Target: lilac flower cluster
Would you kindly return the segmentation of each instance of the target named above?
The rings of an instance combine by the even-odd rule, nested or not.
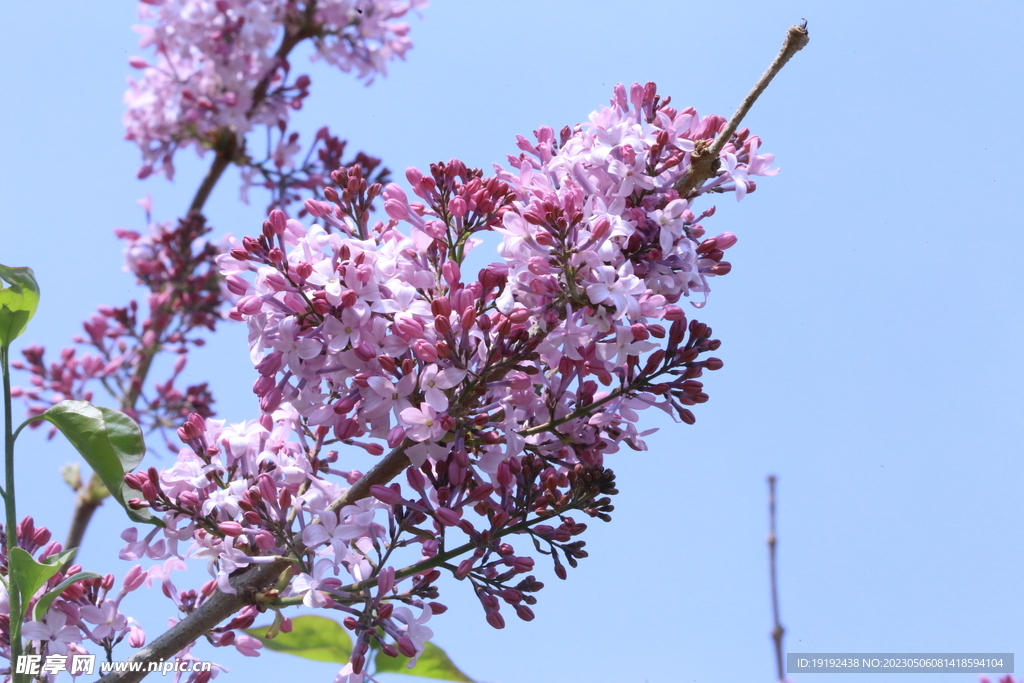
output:
[[[243,137],[254,125],[285,126],[291,109],[300,109],[311,82],[307,75],[291,79],[287,56],[295,45],[309,38],[316,43],[316,56],[370,83],[376,74],[385,75],[387,61],[404,55],[411,46],[407,24],[397,21],[412,9],[425,7],[426,0],[198,0],[143,0],[138,9],[144,24],[137,26],[141,47],[154,49],[152,58],[132,57],[129,63],[143,74],[137,79],[130,79],[124,102],[129,106],[124,118],[127,139],[136,142],[142,151],[144,164],[138,175],[144,178],[156,170],[173,177],[173,155],[178,148],[193,146],[201,153],[206,149],[244,146]]]
[[[339,588],[375,577],[378,584],[376,594],[366,599],[376,616],[371,624],[394,639],[387,643],[375,630],[364,637],[380,638],[384,651],[414,657],[433,633],[422,624],[445,607],[422,599],[436,596],[436,590],[420,576],[405,593],[397,589],[403,580],[381,565],[381,548],[394,540],[376,518],[388,508],[371,497],[332,510],[331,502],[339,498],[344,488],[324,475],[334,475],[342,482],[356,481],[360,473],[335,470],[338,452],[318,453],[305,439],[293,411],[283,409],[254,421],[231,425],[193,415],[178,432],[186,444],[174,465],[159,473],[155,468],[125,477],[127,483],[143,495],[130,504],[163,513],[164,528],[154,528],[141,538],[136,528],[125,530],[121,559],[134,560],[148,558],[174,564],[182,556],[206,560],[215,579],[199,591],[179,591],[165,580],[164,592],[186,616],[202,605],[216,588],[233,594],[229,576],[252,565],[277,561],[286,554],[298,557],[291,582],[284,588],[265,595],[226,624],[207,634],[214,646],[232,646],[245,655],[254,656],[263,645],[238,630],[251,627],[257,615],[278,600],[315,608],[334,608],[356,618],[362,612],[346,604]],[[275,629],[289,631],[287,619],[279,614]],[[409,606],[397,607],[390,600],[406,601]],[[337,578],[342,571],[348,580]]]
[[[83,574],[81,565],[71,565],[53,575],[28,602],[29,615],[22,627],[22,637],[33,645],[29,653],[43,656],[89,654],[87,647],[94,646],[108,659],[114,647],[126,638],[133,648],[143,647],[145,634],[135,621],[121,612],[121,603],[128,594],[145,584],[150,584],[159,573],[159,568],[146,572],[138,565],[133,566],[124,576],[120,590],[112,594],[116,578],[112,575]],[[26,517],[16,527],[18,546],[42,562],[61,553],[61,543],[51,540],[51,532],[45,528],[36,528],[32,517]],[[0,657],[10,661],[10,608],[5,587],[9,572],[9,561],[4,544],[0,549],[0,575],[5,579],[0,585]],[[31,619],[36,603],[45,595],[75,576],[82,576],[79,580],[70,582],[52,602],[41,620]],[[0,674],[10,674],[8,667],[0,667]],[[44,680],[55,680],[56,674],[50,674]],[[0,536],[5,530],[0,525]]]
[[[184,444],[171,467],[126,474],[125,483],[139,493],[128,504],[155,512],[164,526],[124,531],[121,559],[162,563],[129,571],[121,592],[111,599],[112,577],[73,582],[25,632],[40,651],[62,653],[91,638],[107,651],[125,637],[137,648],[144,638],[119,610],[124,594],[154,580],[186,617],[220,591],[235,594],[232,579],[260,565],[284,568],[277,582],[245,595],[246,608],[204,635],[210,643],[256,657],[262,643],[245,633],[261,611],[274,611],[273,634],[291,628],[282,610],[293,605],[336,611],[355,636],[354,654],[336,681],[361,683],[370,648],[416,658],[432,634],[427,621],[444,610],[436,583],[444,571],[472,586],[490,626],[504,627],[503,605],[528,622],[542,584],[533,574],[537,554],[549,557],[560,579],[587,554],[578,515],[609,521],[616,480],[604,460],[623,446],[645,450],[638,412],[654,406],[689,424],[695,419],[691,406],[708,401],[701,375],[722,367],[709,326],[687,318],[679,304],[688,297],[698,309],[706,303],[711,278],[731,271],[724,253],[737,242],[730,232],[707,238],[701,221],[714,215],[714,206],[695,214],[692,204],[709,193],[735,192],[738,199],[757,189],[752,176],[771,175],[772,155],[759,155],[760,139],[741,129],[723,147],[716,176],[681,194],[693,156],[722,130],[724,119],[671,108],[651,84],[616,87],[611,103],[574,128],[542,128],[489,177],[457,160],[405,173],[417,201],[357,163],[328,174],[330,184],[303,204],[311,226],[274,209],[258,237],[246,237],[221,256],[201,240],[207,230],[200,214],[145,235],[126,232],[130,268],[151,291],[149,320],[138,323],[135,306],[105,311],[86,328],[97,353],[47,367],[37,349],[27,354],[35,388],[25,393],[31,400],[78,396],[92,378],[116,385],[131,410],[157,349],[197,343],[191,331],[212,326],[224,296],[213,272],[215,260],[233,300],[230,317],[247,323],[261,416],[233,426],[211,417],[204,388],[177,435]],[[501,235],[500,257],[472,279],[463,275],[466,256],[489,230]],[[187,559],[206,560],[212,579],[198,589],[178,590],[170,576]],[[173,379],[135,415],[181,414],[184,400],[172,401]],[[384,458],[366,475],[342,463],[341,444]],[[18,543],[32,553],[48,542],[26,522]],[[324,165],[343,150],[334,138],[324,137]],[[379,199],[389,220],[370,223]],[[216,671],[189,678],[202,683]],[[0,617],[0,641],[9,630]],[[404,469],[404,482],[388,482]]]
[[[708,238],[700,221],[714,214],[713,206],[696,215],[690,205],[705,194],[735,191],[738,199],[756,189],[753,175],[770,175],[771,155],[758,155],[759,139],[739,130],[723,149],[717,176],[680,196],[693,151],[721,130],[722,118],[673,109],[648,86],[617,87],[610,106],[596,111],[586,126],[536,130],[535,143],[519,138],[520,154],[489,177],[457,160],[406,173],[417,202],[397,186],[370,182],[359,165],[334,171],[321,199],[306,200],[305,211],[319,221],[309,226],[274,209],[258,237],[246,237],[218,259],[228,288],[237,298],[230,316],[248,324],[261,417],[235,426],[193,415],[177,432],[186,445],[171,468],[129,474],[125,483],[141,492],[129,505],[153,509],[166,525],[143,536],[129,529],[122,558],[172,561],[181,556],[207,559],[213,580],[200,592],[165,591],[187,615],[218,589],[232,593],[232,577],[257,565],[289,565],[278,584],[245,597],[253,608],[207,634],[212,643],[256,654],[252,639],[239,632],[259,610],[276,610],[275,630],[287,623],[279,610],[294,604],[337,611],[357,637],[352,659],[337,680],[359,683],[369,647],[415,658],[431,635],[426,620],[443,610],[435,583],[443,570],[472,585],[490,625],[501,629],[503,604],[528,621],[541,584],[532,574],[536,558],[517,544],[551,557],[558,578],[586,554],[576,513],[608,521],[615,478],[604,459],[624,445],[645,450],[638,412],[653,406],[692,424],[692,407],[709,399],[699,378],[723,362],[706,354],[720,346],[705,324],[687,319],[679,304],[685,296],[704,306],[711,277],[730,272],[723,253],[737,241],[730,232]],[[337,444],[358,447],[405,472],[405,484],[344,467]],[[470,280],[463,276],[464,259],[485,230],[502,234],[501,257]],[[370,224],[370,212],[379,198],[389,219]]]

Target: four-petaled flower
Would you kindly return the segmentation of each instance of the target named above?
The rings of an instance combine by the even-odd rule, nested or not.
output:
[[[113,600],[106,600],[98,607],[91,605],[81,608],[81,615],[84,620],[97,625],[92,631],[93,638],[99,640],[111,636],[124,630],[127,626],[127,618],[119,612],[117,606]]]
[[[22,635],[25,639],[41,641],[47,644],[48,653],[67,655],[69,644],[77,642],[83,638],[79,628],[67,624],[67,615],[63,612],[52,608],[46,615],[43,622],[33,621],[27,623],[23,626]],[[90,606],[82,609],[82,616],[86,616],[86,610],[98,608]],[[93,635],[101,639],[104,635],[96,635],[100,628],[93,629]],[[124,617],[121,615],[122,627],[123,628]],[[114,604],[109,599],[106,603]],[[85,617],[90,621],[94,620]]]
[[[427,402],[437,410],[442,412],[447,410],[449,405],[448,397],[443,390],[455,387],[466,377],[468,371],[452,367],[441,371],[436,364],[430,364],[421,371],[419,385]]]
[[[401,411],[400,416],[401,420],[408,426],[407,435],[415,441],[433,441],[440,437],[444,430],[436,411],[430,403],[422,402],[419,409],[410,407]]]

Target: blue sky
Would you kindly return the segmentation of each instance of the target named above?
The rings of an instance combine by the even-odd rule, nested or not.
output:
[[[469,673],[482,681],[699,682],[772,680],[765,475],[776,472],[779,483],[780,590],[787,649],[794,652],[1015,652],[1024,657],[1024,544],[1021,357],[1024,237],[1020,185],[1024,5],[1014,2],[964,3],[648,2],[438,2],[413,24],[414,50],[370,89],[319,64],[293,63],[313,77],[312,96],[294,121],[308,136],[323,123],[399,171],[454,157],[485,168],[515,151],[514,135],[580,121],[608,99],[615,82],[652,81],[677,104],[728,116],[775,54],[789,25],[807,17],[812,40],[772,85],[746,120],[783,171],[741,202],[722,196],[707,229],[737,233],[732,273],[715,281],[709,306],[698,314],[720,337],[725,368],[705,378],[710,400],[690,428],[650,414],[646,424],[661,427],[645,453],[622,452],[612,460],[621,492],[612,524],[593,524],[585,539],[592,555],[563,584],[547,572],[535,622],[493,631],[466,585],[443,585],[450,612],[431,621],[438,643]],[[158,219],[181,214],[208,163],[182,153],[175,182],[134,180],[139,158],[120,126],[128,56],[137,54],[131,3],[56,3],[0,6],[0,68],[6,89],[0,127],[0,262],[34,267],[44,292],[40,310],[25,338],[57,351],[98,304],[119,304],[140,294],[125,273],[113,228],[143,225],[136,200],[151,192]],[[36,434],[21,443],[21,509],[63,536],[72,500],[56,472],[73,454]],[[190,366],[191,377],[212,380],[221,416],[236,422],[254,415],[244,331],[227,325]],[[241,207],[233,172],[217,188],[207,212],[218,233],[253,234],[259,229],[264,201]],[[129,566],[114,559],[124,521],[109,505],[98,513],[80,558],[91,569],[121,573]],[[310,680],[329,680],[336,668],[273,654],[247,661],[219,649],[213,656],[251,681],[308,669]],[[171,613],[157,594],[138,597],[136,612],[153,635]],[[842,682],[905,680],[889,674],[848,675]],[[940,680],[976,681],[971,674],[949,674]],[[831,676],[812,673],[795,681],[827,681]]]

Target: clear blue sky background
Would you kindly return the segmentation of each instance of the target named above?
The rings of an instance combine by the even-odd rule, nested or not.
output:
[[[622,452],[611,463],[621,479],[615,521],[587,532],[589,557],[563,584],[551,576],[530,625],[511,618],[504,632],[491,630],[466,585],[444,585],[451,611],[431,622],[437,640],[467,672],[483,681],[699,682],[773,680],[766,545],[766,474],[779,474],[780,586],[787,650],[800,652],[1024,652],[1024,526],[1022,516],[1022,317],[1021,118],[1024,71],[1024,4],[986,3],[564,1],[437,2],[414,25],[415,50],[369,90],[342,74],[296,60],[313,78],[313,95],[295,122],[308,134],[324,123],[398,170],[456,156],[485,168],[515,151],[514,134],[580,121],[609,98],[614,83],[653,80],[681,106],[728,115],[775,54],[788,25],[807,17],[811,40],[757,104],[747,121],[783,170],[740,204],[725,196],[707,228],[739,234],[731,275],[715,280],[710,305],[698,316],[714,327],[726,368],[706,378],[710,399],[691,428],[649,414],[648,424],[662,427],[646,453]],[[132,3],[58,3],[7,2],[0,9],[0,71],[5,92],[0,113],[0,263],[34,266],[43,287],[42,307],[25,339],[59,350],[98,304],[120,304],[140,293],[124,272],[113,227],[142,227],[136,200],[151,192],[159,219],[181,214],[208,163],[183,153],[176,182],[135,180],[139,152],[121,137],[121,100],[129,55],[137,54]],[[72,500],[56,472],[73,455],[35,433],[20,451],[21,508],[63,536]],[[192,378],[212,379],[222,416],[235,422],[253,415],[244,331],[227,326],[191,366]],[[272,654],[248,661],[220,649],[213,655],[249,680],[329,680],[336,668]],[[123,573],[128,564],[113,560],[124,520],[108,505],[98,513],[80,558],[93,570]],[[217,187],[208,215],[220,234],[257,232],[264,201],[240,208],[233,174]],[[169,604],[155,591],[132,604],[152,635],[162,627]],[[846,675],[842,683],[907,681],[884,675]],[[955,674],[928,680],[976,681],[976,675]],[[829,675],[804,675],[796,681],[827,681]]]

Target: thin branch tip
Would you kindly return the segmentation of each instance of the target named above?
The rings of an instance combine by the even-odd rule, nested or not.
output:
[[[707,149],[698,147],[691,158],[691,166],[676,187],[681,197],[688,198],[693,197],[703,183],[717,175],[719,155],[738,129],[744,118],[751,108],[773,79],[796,53],[805,47],[809,41],[805,19],[804,24],[791,26],[788,30],[781,50],[764,73],[737,108],[727,123]]]
[[[807,19],[802,19],[803,23],[798,25],[794,25],[790,27],[787,36],[787,45],[791,40],[794,44],[793,51],[794,53],[806,46],[809,41],[809,33],[807,29],[808,23]]]

